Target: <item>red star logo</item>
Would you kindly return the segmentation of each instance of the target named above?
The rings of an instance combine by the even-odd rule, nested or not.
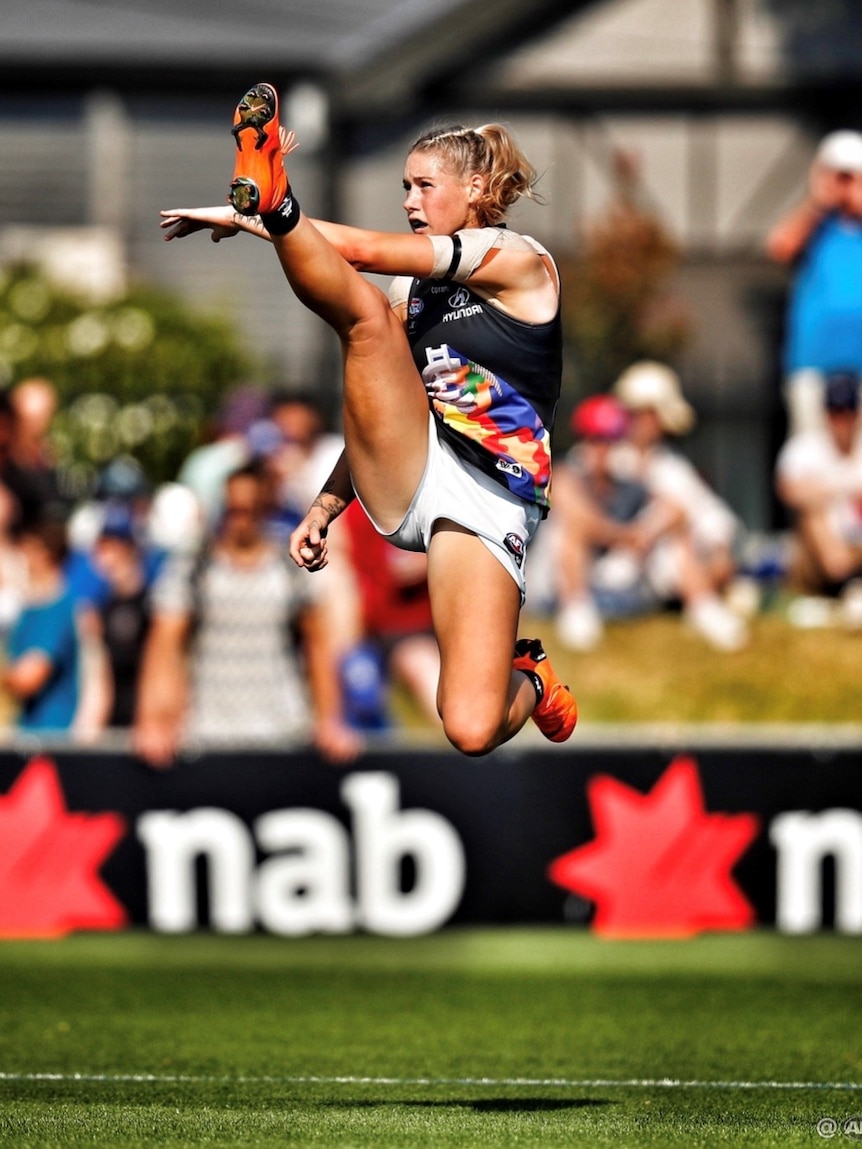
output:
[[[688,758],[677,758],[646,796],[608,776],[596,776],[587,782],[587,794],[596,834],[595,840],[552,861],[547,874],[553,882],[596,903],[593,929],[607,936],[690,936],[705,930],[741,930],[753,924],[754,911],[730,874],[733,866],[754,838],[760,826],[756,815],[706,813],[696,763]]]
[[[96,871],[126,831],[123,819],[116,813],[85,814],[68,812],[55,765],[46,759],[33,759],[0,803],[0,937],[48,937],[65,935],[75,929],[118,929],[126,923],[126,910],[103,883]]]

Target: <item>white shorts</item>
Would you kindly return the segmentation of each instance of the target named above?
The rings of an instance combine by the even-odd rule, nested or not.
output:
[[[442,518],[450,520],[475,534],[506,569],[518,586],[523,604],[525,596],[524,568],[527,546],[535,533],[541,520],[541,508],[518,498],[470,463],[462,459],[438,436],[436,418],[429,413],[428,457],[424,473],[404,519],[398,528],[390,534],[376,529],[395,546],[409,551],[427,551],[435,522]]]

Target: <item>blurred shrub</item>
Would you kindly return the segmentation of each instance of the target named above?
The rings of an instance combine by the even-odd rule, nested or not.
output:
[[[35,375],[47,376],[57,387],[60,405],[52,434],[58,462],[73,490],[83,492],[106,462],[121,453],[136,458],[154,483],[173,478],[186,453],[199,441],[203,420],[214,412],[222,396],[256,368],[226,319],[192,311],[174,295],[148,287],[135,287],[120,299],[96,305],[57,287],[36,267],[21,265],[0,270],[0,386]]]
[[[672,292],[671,280],[681,257],[676,243],[654,211],[643,204],[636,164],[631,156],[619,152],[614,161],[615,194],[606,211],[586,227],[576,253],[560,261],[563,284],[563,318],[571,359],[575,366],[575,398],[607,389],[628,365],[640,358],[671,360],[683,349],[691,334],[690,312]]]

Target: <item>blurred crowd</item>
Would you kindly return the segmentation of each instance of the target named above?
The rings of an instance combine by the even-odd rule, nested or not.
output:
[[[0,393],[0,610],[3,718],[7,727],[35,734],[60,733],[78,743],[93,743],[109,731],[123,731],[137,754],[154,767],[167,767],[183,752],[222,746],[265,746],[312,743],[331,761],[350,761],[369,734],[392,726],[391,685],[400,680],[428,718],[436,718],[437,659],[423,556],[399,551],[376,533],[359,503],[353,503],[331,531],[327,569],[311,575],[295,566],[286,551],[289,537],[329,475],[344,445],[314,395],[239,387],[225,399],[208,440],[186,458],[175,480],[154,488],[134,458],[118,456],[103,468],[90,498],[69,502],[51,454],[51,426],[57,406],[57,393],[48,379],[26,379]]]
[[[858,407],[862,372],[862,133],[839,129],[822,138],[812,160],[805,196],[775,223],[765,241],[766,255],[791,270],[781,355],[787,435],[775,462],[775,492],[784,520],[779,540],[756,547],[732,508],[719,498],[684,455],[684,438],[693,429],[697,414],[685,397],[680,377],[667,363],[632,363],[605,394],[589,397],[574,410],[571,426],[576,445],[555,471],[554,508],[541,540],[547,577],[538,585],[538,595],[555,613],[559,640],[573,650],[588,651],[600,644],[606,622],[660,609],[677,609],[685,623],[717,650],[736,651],[750,643],[750,619],[761,608],[765,581],[780,582],[793,596],[787,616],[798,627],[833,625],[862,630],[862,428]]]
[[[330,761],[349,762],[369,735],[393,726],[392,687],[397,682],[428,721],[435,722],[438,664],[423,555],[399,551],[376,532],[356,500],[329,531],[329,566],[314,574],[299,570],[287,556],[287,539],[327,479],[344,445],[314,394],[239,387],[223,402],[207,442],[190,452],[174,481],[153,487],[134,458],[118,457],[104,467],[89,498],[70,503],[51,452],[51,432],[58,399],[50,380],[35,377],[0,390],[0,722],[13,731],[55,733],[85,744],[118,730],[149,765],[166,768],[178,754],[208,747],[313,743]],[[577,653],[600,646],[608,623],[670,610],[701,640],[719,652],[738,652],[751,642],[751,622],[776,586],[787,591],[788,619],[798,626],[838,625],[862,631],[862,135],[841,130],[825,137],[813,159],[806,197],[776,224],[767,241],[768,256],[792,268],[783,356],[787,435],[775,461],[775,493],[786,523],[766,545],[755,546],[739,517],[691,462],[684,449],[698,417],[677,371],[668,363],[642,360],[629,365],[607,391],[582,398],[570,417],[571,450],[556,457],[552,512],[529,549],[527,609],[552,616],[560,645]]]

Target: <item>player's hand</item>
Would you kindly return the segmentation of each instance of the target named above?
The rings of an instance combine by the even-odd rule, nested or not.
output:
[[[230,205],[201,208],[179,208],[160,211],[161,221],[160,226],[165,232],[164,240],[169,241],[176,238],[182,238],[200,231],[210,229],[212,242],[218,243],[223,239],[235,236],[240,230],[234,219],[234,210]]]
[[[326,536],[328,528],[324,515],[319,508],[314,507],[291,534],[289,542],[289,555],[299,567],[312,571],[323,569],[328,564],[328,552]]]

